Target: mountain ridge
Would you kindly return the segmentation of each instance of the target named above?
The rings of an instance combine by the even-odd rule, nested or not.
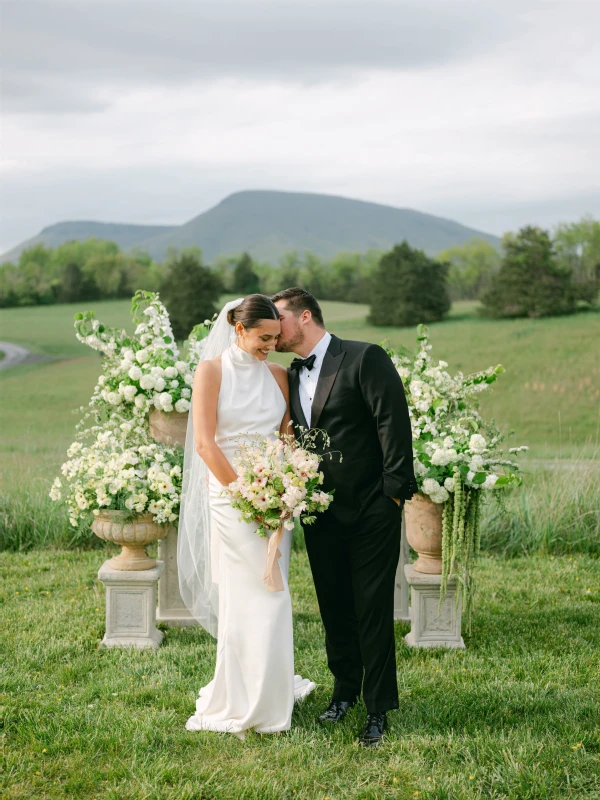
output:
[[[246,190],[229,195],[214,206],[180,225],[133,225],[82,220],[64,221],[46,227],[36,236],[16,246],[0,257],[2,261],[17,260],[23,250],[38,243],[54,246],[73,239],[81,241],[91,237],[112,239],[124,250],[136,249],[145,250],[156,260],[163,260],[169,247],[200,246],[207,263],[220,256],[233,256],[245,251],[258,260],[274,262],[291,249],[301,252],[309,251],[322,258],[330,258],[342,251],[364,251],[372,248],[386,250],[405,239],[413,246],[434,255],[449,246],[462,243],[473,237],[484,239],[497,246],[501,243],[498,237],[461,224],[449,219],[406,208],[324,194],[260,190]]]

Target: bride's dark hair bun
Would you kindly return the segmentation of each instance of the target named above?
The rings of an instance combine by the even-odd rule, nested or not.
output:
[[[241,322],[245,329],[249,329],[257,327],[261,320],[279,320],[280,316],[277,308],[269,297],[261,294],[250,294],[239,305],[227,312],[227,319],[230,325],[235,326],[236,322]]]

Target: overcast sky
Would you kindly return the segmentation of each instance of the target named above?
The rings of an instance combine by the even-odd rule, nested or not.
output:
[[[211,207],[232,192],[245,189],[279,189],[330,193],[434,213],[497,234],[531,222],[547,226],[590,213],[600,217],[600,3],[595,0],[360,0],[117,0],[0,0],[2,37],[2,207],[0,253],[39,232],[42,227],[66,219],[179,224]]]

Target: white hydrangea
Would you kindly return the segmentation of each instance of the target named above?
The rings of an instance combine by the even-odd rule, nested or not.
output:
[[[141,379],[143,374],[141,369],[137,366],[132,366],[128,371],[128,376],[132,379],[130,380],[138,381]]]
[[[444,484],[444,488],[449,492],[454,492],[455,488],[455,478],[451,477],[445,479]]]
[[[137,394],[137,388],[132,385],[128,385],[123,387],[122,393],[124,398],[127,402],[132,402]]]
[[[452,462],[456,460],[458,456],[456,450],[440,448],[435,450],[432,456],[432,464],[439,466],[445,466]]]
[[[140,386],[143,390],[148,391],[154,389],[155,385],[155,380],[152,376],[148,374],[149,375],[143,375],[140,381]]]
[[[482,435],[478,434],[474,434],[470,437],[469,444],[469,449],[474,453],[483,453],[487,446],[486,440]]]
[[[138,363],[143,364],[148,361],[150,357],[148,351],[144,347],[136,352],[136,359]]]
[[[173,379],[177,377],[179,373],[177,369],[172,366],[168,366],[164,371],[165,376],[169,379]],[[179,362],[182,363],[184,362]]]
[[[177,412],[182,413],[189,411],[190,405],[189,400],[182,398],[176,402],[174,407]]]
[[[422,490],[424,494],[430,495],[439,492],[442,488],[438,482],[434,479],[430,478],[425,478],[422,485]]]

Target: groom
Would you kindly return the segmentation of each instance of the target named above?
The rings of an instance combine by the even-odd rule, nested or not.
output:
[[[293,359],[289,373],[291,415],[295,427],[324,429],[331,439],[330,451],[340,451],[330,459],[328,455],[322,462],[325,492],[335,489],[334,501],[327,512],[317,515],[317,522],[305,528],[305,541],[326,636],[327,662],[335,680],[332,701],[320,718],[324,722],[339,723],[362,694],[369,713],[360,744],[371,747],[380,743],[386,728],[386,711],[398,708],[393,613],[395,575],[399,557],[402,503],[417,491],[413,468],[412,433],[402,382],[388,355],[376,344],[342,340],[326,331],[318,301],[309,293],[299,288],[289,288],[271,297],[281,315],[281,333],[276,350],[296,353],[300,358]]]

